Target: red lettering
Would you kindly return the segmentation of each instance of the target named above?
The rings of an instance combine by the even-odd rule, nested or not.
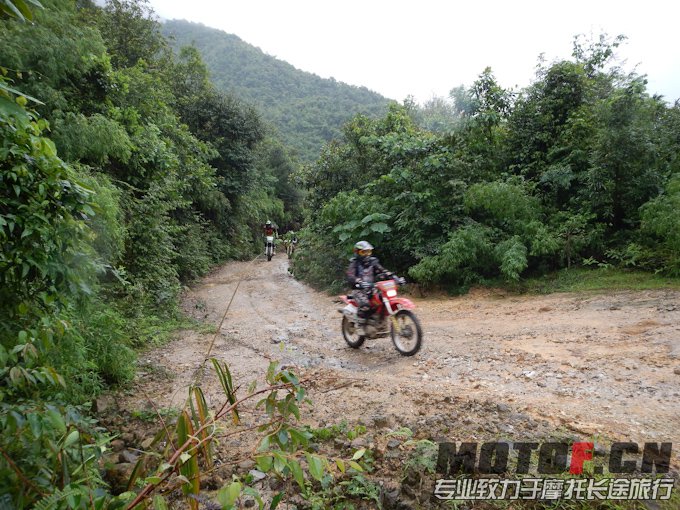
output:
[[[570,468],[570,474],[574,474],[579,475],[583,473],[583,465],[585,461],[593,459],[594,442],[576,442],[572,444],[572,454]]]

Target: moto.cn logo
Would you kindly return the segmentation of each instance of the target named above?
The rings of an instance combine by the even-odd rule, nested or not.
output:
[[[593,442],[548,442],[540,444],[535,442],[486,442],[481,444],[469,442],[461,443],[457,446],[455,442],[441,442],[438,447],[437,472],[445,474],[501,474],[511,472],[518,474],[527,474],[533,469],[537,474],[548,475],[563,474],[582,475],[586,461],[594,461],[595,446]],[[593,467],[593,473],[603,474],[605,464],[609,474],[653,473],[662,474],[669,472],[672,452],[672,442],[645,443],[641,446],[631,442],[613,442],[603,457],[608,457],[608,463],[597,462]],[[510,465],[511,450],[514,461]]]

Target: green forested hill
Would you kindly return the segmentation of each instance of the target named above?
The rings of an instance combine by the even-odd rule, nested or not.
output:
[[[316,159],[324,143],[341,135],[340,127],[356,113],[362,113],[370,116],[383,115],[390,100],[364,87],[356,87],[299,70],[287,63],[265,53],[234,35],[199,24],[180,20],[174,20],[164,23],[163,30],[165,34],[172,37],[176,48],[193,44],[197,47],[210,71],[212,80],[218,88],[256,105],[266,119],[273,123],[280,131],[281,136],[286,143],[298,150],[301,159],[307,161]]]

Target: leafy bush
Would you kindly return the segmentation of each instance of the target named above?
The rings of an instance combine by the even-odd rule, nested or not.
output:
[[[422,283],[429,284],[440,282],[446,282],[464,286],[468,286],[481,280],[481,274],[488,273],[489,267],[493,267],[496,259],[492,239],[492,229],[478,225],[471,225],[459,229],[450,235],[449,239],[441,248],[437,255],[423,258],[420,262],[409,270],[409,274]]]
[[[680,276],[680,213],[680,176],[676,175],[668,183],[665,194],[650,201],[641,208],[642,222],[641,228],[642,232],[651,236],[657,243],[657,251],[662,259],[661,268],[670,274],[676,276]]]
[[[72,169],[57,157],[54,143],[40,135],[48,123],[21,109],[9,110],[1,106],[9,99],[7,94],[0,100],[0,233],[0,363],[0,492],[10,495],[14,507],[21,508],[39,504],[44,497],[46,506],[66,506],[59,498],[80,501],[101,483],[96,466],[102,440],[78,409],[59,402],[66,394],[82,396],[83,388],[95,393],[99,387],[98,366],[88,351],[87,341],[72,329],[70,313],[77,302],[92,292],[95,265],[88,255],[86,218],[92,217],[91,192],[79,184]],[[109,343],[109,350],[116,349],[117,343]],[[109,358],[118,357],[118,352],[109,354]]]
[[[82,408],[51,403],[25,402],[15,406],[0,401],[0,446],[3,457],[0,461],[0,493],[10,496],[14,508],[79,508],[91,500],[100,506],[111,497],[104,490],[106,486],[99,473],[98,464],[104,450],[103,446],[109,440],[97,431],[94,422],[86,417]]]

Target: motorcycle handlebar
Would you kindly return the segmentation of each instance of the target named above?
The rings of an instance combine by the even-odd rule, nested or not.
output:
[[[363,282],[358,282],[355,284],[355,288],[368,289],[373,288],[375,284],[373,283],[365,282],[361,281]],[[396,283],[400,285],[405,285],[406,283],[406,279],[395,275],[390,278]]]

